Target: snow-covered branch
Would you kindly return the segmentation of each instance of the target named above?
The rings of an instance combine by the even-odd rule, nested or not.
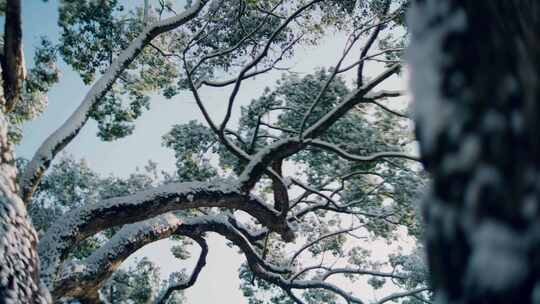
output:
[[[48,284],[53,280],[57,269],[74,245],[94,233],[116,226],[140,221],[172,211],[194,208],[207,207],[219,207],[243,210],[255,218],[267,228],[280,234],[284,240],[292,240],[295,236],[285,221],[280,220],[279,213],[256,197],[242,194],[238,185],[230,182],[213,181],[205,183],[192,182],[188,183],[173,183],[143,191],[133,195],[109,199],[95,204],[90,204],[69,212],[51,226],[40,241],[39,250],[42,261],[42,277]]]
[[[118,233],[102,247],[94,252],[91,256],[80,262],[71,262],[62,267],[61,272],[55,282],[53,282],[55,299],[64,298],[91,298],[97,296],[97,292],[124,260],[140,248],[148,244],[168,237],[174,234],[190,237],[201,245],[202,251],[197,263],[190,277],[187,281],[172,285],[160,298],[159,303],[167,298],[173,291],[187,288],[193,285],[206,262],[206,256],[208,249],[203,238],[206,232],[215,232],[225,237],[241,249],[250,263],[256,264],[266,271],[278,274],[288,273],[288,269],[272,265],[262,259],[257,253],[243,233],[238,230],[232,223],[234,218],[224,215],[211,215],[182,219],[171,213],[163,215],[144,221],[124,226]]]
[[[158,240],[166,238],[172,235],[182,223],[180,219],[171,213],[167,213],[158,217],[137,223],[126,225],[120,230],[103,246],[94,252],[87,258],[81,262],[75,261],[67,263],[60,269],[60,273],[57,278],[53,283],[52,294],[53,298],[57,300],[63,297],[72,298],[96,299],[98,296],[98,291],[106,280],[117,270],[121,263],[137,250],[143,246]]]
[[[297,152],[307,145],[307,141],[319,136],[356,105],[361,102],[370,91],[379,84],[399,71],[401,65],[394,65],[360,88],[355,90],[351,93],[337,106],[304,131],[299,137],[292,137],[280,140],[271,145],[266,148],[261,150],[251,157],[248,164],[240,176],[243,191],[249,191],[255,184],[268,167],[274,160],[285,158]]]
[[[127,48],[118,55],[98,81],[94,83],[79,106],[63,124],[51,135],[42,143],[23,173],[20,186],[21,196],[26,203],[29,203],[35,189],[39,183],[41,178],[50,165],[56,155],[75,138],[88,120],[91,109],[102,100],[117,79],[142,51],[144,47],[150,43],[154,38],[163,33],[174,29],[184,24],[197,16],[207,2],[206,0],[196,0],[192,6],[180,14],[157,22],[146,27],[139,36],[132,41]]]

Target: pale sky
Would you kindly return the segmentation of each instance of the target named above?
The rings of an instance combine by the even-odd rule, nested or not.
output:
[[[77,159],[84,158],[93,169],[103,175],[113,173],[118,176],[125,176],[135,171],[137,166],[142,168],[149,159],[157,162],[159,167],[170,172],[175,170],[173,151],[161,146],[161,136],[171,129],[172,125],[195,119],[201,120],[202,117],[190,93],[184,92],[170,100],[157,96],[152,97],[150,111],[144,113],[137,122],[134,134],[125,138],[112,142],[101,142],[95,135],[97,131],[95,122],[89,122],[65,150]],[[206,266],[203,270],[196,285],[186,291],[188,303],[247,303],[239,290],[238,268],[244,257],[237,254],[237,249],[227,247],[222,237],[212,236],[209,242],[210,250]],[[17,156],[30,158],[47,135],[63,123],[81,101],[88,88],[83,84],[78,75],[62,64],[62,75],[60,83],[54,86],[49,95],[49,107],[39,118],[26,124],[24,130],[24,137],[20,145],[16,147]],[[54,40],[58,36],[57,19],[58,0],[51,0],[47,3],[34,0],[23,0],[23,17],[25,53],[29,57],[40,36],[45,35]],[[300,49],[292,61],[287,62],[286,66],[292,66],[294,71],[305,73],[313,72],[314,68],[323,66],[328,67],[336,63],[344,45],[344,36],[340,34],[328,36],[319,48]],[[165,275],[172,271],[185,267],[191,269],[190,262],[183,264],[172,257],[167,247],[167,240],[146,246],[138,255],[145,254],[158,264]],[[273,72],[245,82],[240,93],[232,122],[238,117],[240,105],[245,105],[258,96],[266,86],[272,86],[282,72]],[[224,112],[224,98],[228,93],[228,89],[203,90],[203,96],[209,110],[214,117],[221,117]],[[394,77],[381,88],[394,89],[404,89],[404,80]],[[366,294],[361,294],[362,298],[369,300],[384,294],[366,290]],[[381,67],[369,66],[368,74],[375,74],[381,71]],[[384,251],[384,245],[379,244],[374,250]],[[142,0],[134,1],[142,4]]]

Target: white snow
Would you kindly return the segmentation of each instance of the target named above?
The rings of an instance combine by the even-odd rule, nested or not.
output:
[[[466,275],[466,283],[480,293],[497,293],[509,290],[515,286],[519,286],[528,275],[531,269],[528,264],[527,235],[513,231],[505,224],[492,221],[486,221],[480,226],[472,237],[472,256],[469,263]]]
[[[443,43],[447,33],[463,31],[466,26],[466,17],[464,12],[460,10],[450,11],[448,1],[427,1],[423,3],[425,11],[418,9],[412,10],[408,19],[411,28],[418,33],[413,36],[414,49],[409,49],[407,53],[411,68],[411,89],[414,95],[414,115],[420,123],[419,132],[425,148],[429,151],[433,149],[436,139],[450,119],[459,119],[459,114],[452,104],[443,100],[447,97],[440,95],[441,83],[440,69],[451,62],[451,58],[444,55]],[[429,16],[451,16],[443,18],[441,22],[434,25],[429,23],[433,18],[426,18],[425,14]],[[460,77],[456,74],[453,79],[460,82]]]
[[[42,275],[46,284],[50,285],[61,263],[61,256],[71,247],[78,237],[80,233],[79,228],[85,226],[89,219],[91,220],[94,214],[108,210],[113,210],[120,207],[125,208],[129,206],[148,205],[148,209],[147,215],[152,217],[151,206],[161,198],[175,198],[174,202],[168,202],[177,204],[181,202],[183,198],[189,201],[189,194],[194,199],[200,194],[204,194],[213,193],[221,197],[225,197],[231,194],[239,194],[238,186],[226,180],[224,181],[215,181],[207,183],[201,182],[172,183],[142,191],[136,194],[123,197],[113,198],[94,204],[90,204],[65,215],[51,227],[40,241],[39,246],[39,251],[42,258]],[[171,207],[171,211],[175,208]]]
[[[98,81],[94,83],[79,106],[65,122],[52,134],[44,141],[37,151],[25,170],[21,180],[21,191],[27,191],[32,188],[35,181],[48,167],[48,164],[61,149],[71,141],[86,123],[89,117],[89,113],[93,106],[100,101],[126,67],[131,63],[144,47],[152,38],[156,36],[156,31],[162,32],[180,25],[191,19],[201,8],[203,4],[202,1],[198,0],[191,7],[180,14],[160,21],[154,24],[147,26],[140,35],[131,42],[128,47],[119,54],[113,61],[107,70]]]

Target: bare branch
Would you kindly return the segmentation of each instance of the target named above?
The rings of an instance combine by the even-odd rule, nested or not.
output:
[[[349,38],[350,42],[343,52],[343,54],[334,68],[330,76],[327,80],[308,110],[305,114],[301,122],[300,127],[300,134],[302,134],[308,119],[321,100],[328,89],[330,85],[335,78],[339,71],[341,66],[349,53],[360,37],[360,35],[353,36]]]
[[[319,140],[313,139],[305,142],[308,144],[325,150],[334,152],[344,159],[352,161],[374,161],[385,158],[399,158],[406,159],[419,162],[420,160],[418,156],[411,155],[401,152],[381,152],[366,156],[355,155],[350,153],[331,143]]]
[[[322,279],[323,280],[325,280],[334,275],[339,274],[346,274],[365,275],[369,275],[373,276],[391,278],[405,280],[403,279],[407,279],[407,277],[402,276],[394,274],[395,273],[382,272],[370,270],[363,269],[347,268],[335,268],[333,269],[328,269],[328,271],[323,274]]]
[[[206,259],[208,252],[208,246],[204,238],[197,236],[193,236],[192,239],[196,241],[199,245],[201,249],[201,252],[198,259],[196,264],[188,280],[181,282],[175,284],[168,287],[166,291],[155,303],[161,304],[165,304],[170,296],[176,291],[183,290],[188,288],[194,285],[201,271],[206,264]]]
[[[357,71],[357,83],[358,87],[362,87],[363,83],[363,77],[365,58],[367,54],[373,45],[381,31],[384,25],[385,24],[381,22],[380,24],[376,26],[362,50],[360,56],[360,62]],[[391,2],[392,1],[388,0],[383,3],[383,14],[386,14],[390,6]],[[394,13],[394,19],[396,15]],[[393,19],[393,18],[387,21],[387,22]]]
[[[353,231],[362,227],[363,226],[352,226],[352,227],[333,232],[323,235],[314,240],[309,242],[303,246],[297,251],[295,253],[291,258],[289,261],[289,266],[292,266],[297,257],[304,251],[312,246],[325,239],[339,235],[344,233]]]
[[[227,110],[224,118],[219,129],[222,134],[231,116],[232,112],[232,108],[234,104],[234,101],[239,91],[242,80],[245,74],[249,72],[253,68],[267,55],[271,45],[276,38],[289,24],[292,21],[303,12],[308,9],[316,3],[323,0],[313,0],[308,3],[297,10],[292,14],[272,33],[263,49],[256,58],[247,64],[240,72],[238,76],[232,91],[229,98]]]

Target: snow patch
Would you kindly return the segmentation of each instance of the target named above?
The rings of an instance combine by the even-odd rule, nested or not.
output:
[[[482,224],[472,237],[472,255],[468,267],[466,275],[466,284],[480,294],[487,293],[487,294],[500,293],[510,290],[515,286],[520,286],[529,274],[530,268],[528,264],[527,245],[526,235],[521,234],[508,228],[505,224],[493,221],[489,221]]]
[[[427,153],[433,149],[436,139],[446,126],[449,120],[459,118],[457,111],[450,102],[445,102],[446,97],[441,95],[442,81],[440,74],[441,69],[450,63],[452,59],[444,55],[443,43],[448,34],[463,31],[467,25],[465,13],[461,10],[451,10],[447,1],[426,1],[422,3],[422,8],[411,9],[408,19],[410,26],[413,30],[412,43],[415,47],[408,50],[407,54],[411,67],[411,90],[414,95],[413,113],[419,124],[419,134]],[[455,74],[452,79],[457,82],[463,81],[462,76]],[[433,22],[436,18],[443,16],[438,23]]]

